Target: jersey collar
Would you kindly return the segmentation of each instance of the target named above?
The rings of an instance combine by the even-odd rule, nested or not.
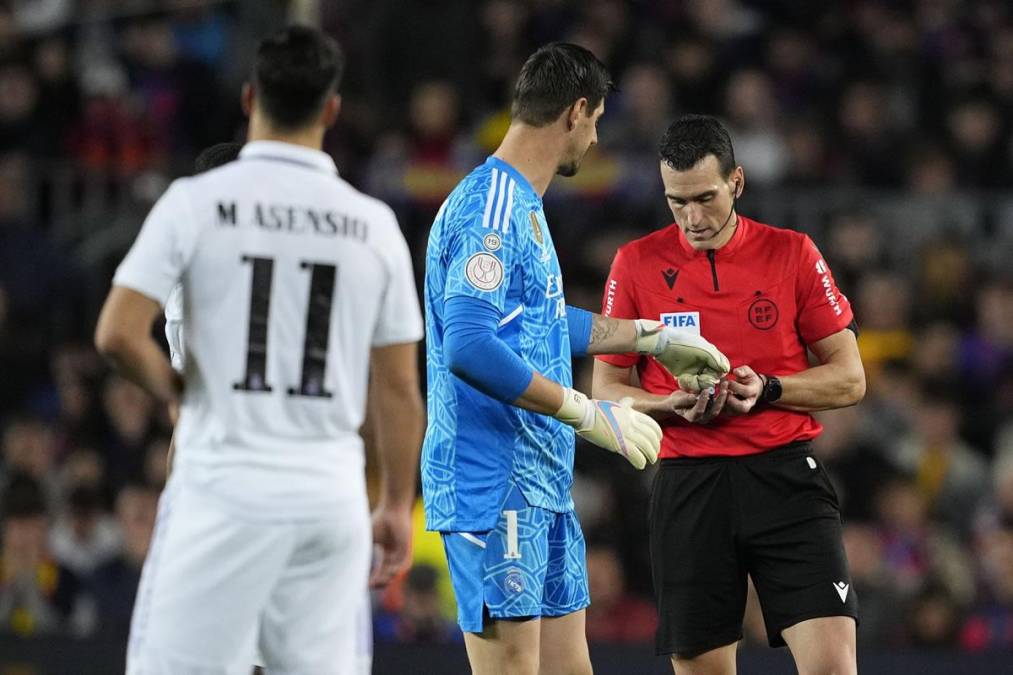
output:
[[[540,197],[525,177],[514,167],[508,163],[494,156],[489,156],[486,161],[485,164],[506,172],[509,175],[523,188],[526,190],[540,202],[542,201]]]
[[[736,226],[736,230],[730,240],[723,246],[715,251],[723,257],[732,255],[742,246],[743,242],[748,235],[749,223],[748,219],[736,214],[737,221]],[[691,246],[676,222],[671,225],[674,230],[680,246],[683,251],[689,256],[706,255],[708,251],[704,250],[698,251]]]
[[[260,140],[246,143],[240,152],[240,159],[252,158],[304,166],[306,168],[325,172],[334,175],[339,174],[332,158],[325,152],[294,144],[277,141]]]

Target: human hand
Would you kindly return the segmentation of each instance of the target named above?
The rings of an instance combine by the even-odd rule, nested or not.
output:
[[[372,588],[382,588],[407,567],[410,561],[409,555],[412,535],[411,507],[388,507],[381,504],[372,514],[372,522],[374,549],[377,553],[378,559],[374,563],[368,585]]]
[[[678,382],[681,390],[692,392],[698,392],[716,385],[729,370],[729,360],[712,344],[698,334],[664,325],[659,322],[646,320],[636,320],[638,352],[652,355]]]
[[[708,388],[700,392],[695,403],[691,408],[675,411],[675,414],[691,423],[700,424],[707,424],[717,417],[721,413],[729,399],[729,389],[730,383],[722,380],[717,386]]]
[[[727,415],[741,415],[750,412],[756,404],[763,389],[763,380],[747,365],[734,368],[735,381],[729,381],[729,389],[731,393],[726,402],[725,411]]]

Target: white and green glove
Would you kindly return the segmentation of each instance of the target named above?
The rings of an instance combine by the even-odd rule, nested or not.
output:
[[[553,417],[574,428],[579,436],[598,446],[622,455],[637,469],[643,469],[647,464],[656,462],[662,437],[661,428],[654,419],[631,408],[632,400],[627,397],[618,403],[610,401],[591,399],[576,390],[565,388],[563,404]]]
[[[675,329],[657,321],[641,319],[635,321],[637,335],[636,340],[636,352],[652,355],[678,382],[681,390],[694,393],[715,386],[730,370],[729,360],[717,348],[701,336],[685,330]]]

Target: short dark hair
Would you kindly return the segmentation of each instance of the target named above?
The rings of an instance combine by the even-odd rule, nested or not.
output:
[[[723,178],[729,176],[736,166],[734,151],[729,133],[717,118],[707,115],[683,115],[669,126],[662,138],[659,149],[660,159],[672,168],[678,171],[689,170],[708,155],[714,155],[718,161]]]
[[[44,495],[41,487],[35,479],[25,473],[15,473],[10,479],[7,485],[0,510],[4,519],[35,517],[48,514]]]
[[[284,129],[296,129],[308,123],[320,110],[327,96],[337,89],[344,66],[344,57],[336,40],[320,31],[306,26],[289,26],[266,38],[260,43],[255,60],[253,80],[260,106],[274,124]]]
[[[554,42],[541,47],[529,57],[522,67],[515,85],[511,110],[512,118],[533,126],[540,127],[554,122],[564,110],[583,97],[588,101],[588,114],[596,110],[606,95],[615,88],[605,65],[589,50],[571,43]]]
[[[209,147],[200,152],[195,161],[194,168],[194,173],[198,174],[218,167],[235,160],[238,156],[244,144],[236,142],[222,142]]]

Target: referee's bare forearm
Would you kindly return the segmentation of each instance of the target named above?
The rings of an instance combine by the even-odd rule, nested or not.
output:
[[[854,333],[849,328],[809,345],[810,349],[822,364],[794,374],[779,376],[782,384],[782,396],[773,405],[785,409],[804,412],[812,412],[846,407],[857,404],[864,397],[866,386],[865,375]]]

